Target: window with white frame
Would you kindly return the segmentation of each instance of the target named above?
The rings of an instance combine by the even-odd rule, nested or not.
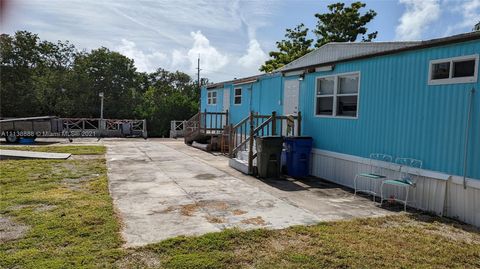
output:
[[[349,117],[356,118],[358,111],[359,76],[359,73],[349,73],[347,74],[342,74],[324,77],[318,77],[316,80],[316,90],[315,111],[315,115],[319,116],[342,117]]]
[[[215,91],[208,91],[207,94],[207,104],[210,105],[216,105],[217,101],[217,92]]]
[[[477,53],[476,55],[463,56],[451,58],[434,60],[430,61],[429,71],[429,75],[428,84],[433,85],[445,84],[466,83],[473,83],[477,82],[478,64],[479,57]]]
[[[242,88],[235,88],[234,91],[234,104],[236,104],[237,105],[242,103]]]

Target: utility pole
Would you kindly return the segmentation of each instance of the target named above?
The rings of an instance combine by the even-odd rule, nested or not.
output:
[[[200,74],[200,56],[198,57],[197,70],[197,80],[199,91],[201,87]]]
[[[103,119],[103,115],[104,99],[104,92],[100,92],[99,95],[100,99],[101,97],[101,102],[100,115],[100,119],[104,120]]]
[[[198,56],[197,69],[197,75],[198,91],[200,92],[199,96],[200,96],[199,100],[199,104],[201,104],[201,89],[200,72],[200,55]],[[199,105],[199,113],[201,113],[201,105]]]

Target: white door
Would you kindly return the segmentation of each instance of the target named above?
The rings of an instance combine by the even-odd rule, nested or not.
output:
[[[299,81],[296,79],[292,79],[290,80],[286,80],[284,84],[284,107],[283,109],[284,115],[297,115],[298,111],[299,95]]]
[[[223,112],[225,112],[230,109],[230,90],[229,88],[225,88],[223,94]],[[225,126],[227,122],[227,121],[226,117],[222,117],[222,126]],[[226,116],[229,117],[229,115]]]
[[[223,98],[223,111],[229,110],[230,106],[230,89],[228,88],[226,89],[224,89]]]

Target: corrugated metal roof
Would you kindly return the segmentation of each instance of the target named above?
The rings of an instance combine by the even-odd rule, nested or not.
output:
[[[298,68],[316,65],[320,65],[323,63],[329,63],[360,56],[405,48],[421,44],[421,41],[414,41],[410,42],[357,42],[353,43],[339,42],[334,42],[328,43],[317,49],[303,56],[276,70],[277,71],[285,71]]]
[[[224,84],[230,83],[235,84],[254,79],[259,79],[264,76],[274,75],[276,73],[319,66],[323,64],[333,64],[338,62],[362,58],[373,57],[379,55],[394,53],[406,50],[419,49],[435,46],[472,40],[480,39],[480,31],[475,31],[451,36],[422,41],[377,42],[331,42],[309,53],[270,73],[261,74],[254,76],[242,78],[206,85],[206,89],[210,89],[224,87]]]
[[[420,49],[435,46],[480,39],[480,31],[473,32],[440,38],[423,41],[379,42],[354,42],[350,43],[338,42],[334,42],[328,43],[314,51],[307,54],[276,70],[273,72],[283,72],[291,70],[296,70],[309,67],[320,66],[323,64],[332,64],[336,62],[376,56],[414,49]]]
[[[209,89],[220,88],[225,86],[223,85],[229,83],[236,84],[242,84],[246,82],[253,82],[257,80],[262,76],[266,74],[261,74],[259,75],[258,75],[247,77],[236,79],[226,81],[215,83],[210,84],[206,85],[206,88]]]

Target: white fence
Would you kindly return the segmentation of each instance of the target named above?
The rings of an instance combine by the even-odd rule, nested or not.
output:
[[[187,126],[186,121],[177,121],[173,120],[175,121],[171,121],[170,134],[170,138],[173,138],[184,137],[186,128]]]

